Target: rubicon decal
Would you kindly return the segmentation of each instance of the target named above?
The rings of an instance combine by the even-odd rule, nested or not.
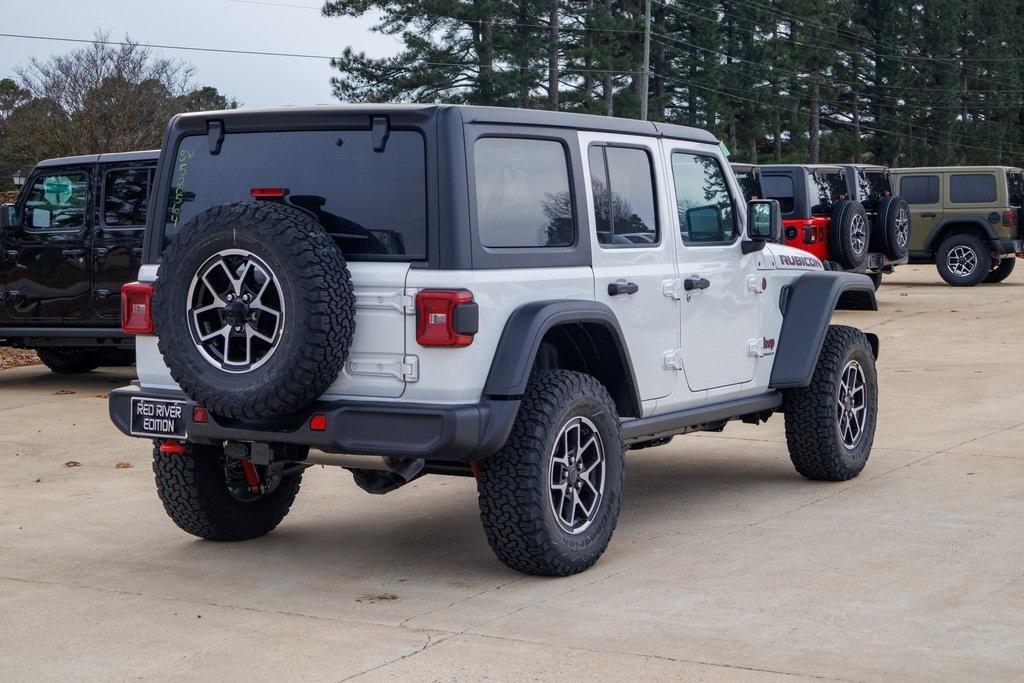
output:
[[[803,256],[782,254],[779,257],[781,264],[786,266],[803,267],[818,269],[822,268],[819,260],[812,256]]]

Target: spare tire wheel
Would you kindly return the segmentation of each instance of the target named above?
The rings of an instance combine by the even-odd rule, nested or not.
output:
[[[237,419],[262,419],[293,413],[309,406],[333,383],[346,360],[355,327],[354,297],[350,274],[339,248],[313,217],[298,209],[271,202],[245,202],[218,207],[201,214],[185,224],[163,256],[152,307],[159,348],[174,380],[188,396],[216,415]]]
[[[828,249],[829,257],[845,269],[856,268],[864,262],[867,254],[870,235],[869,223],[865,209],[858,201],[846,200],[838,203],[833,212],[828,231]]]
[[[906,201],[897,196],[891,196],[879,201],[877,229],[873,234],[873,242],[877,243],[876,249],[882,252],[889,258],[895,260],[901,259],[907,255],[911,231],[910,209]]]

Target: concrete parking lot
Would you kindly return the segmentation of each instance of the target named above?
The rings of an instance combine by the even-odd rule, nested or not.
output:
[[[839,316],[880,335],[881,416],[874,452],[861,477],[843,484],[812,483],[797,476],[787,457],[781,418],[761,427],[731,424],[724,433],[681,436],[665,447],[629,453],[624,510],[610,548],[595,568],[573,578],[545,579],[516,575],[493,558],[480,529],[472,479],[428,477],[384,497],[365,495],[341,469],[310,469],[290,517],[269,537],[239,544],[207,543],[183,534],[167,519],[153,489],[148,443],[120,436],[107,419],[105,393],[132,378],[128,369],[66,379],[37,366],[0,371],[0,676],[6,679],[175,677],[453,680],[651,678],[1021,679],[1024,664],[1024,271],[1000,285],[954,290],[941,282],[932,267],[907,267],[885,280],[878,312]]]

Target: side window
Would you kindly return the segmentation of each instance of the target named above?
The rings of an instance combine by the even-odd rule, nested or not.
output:
[[[88,177],[86,173],[75,173],[42,175],[36,177],[26,200],[24,211],[24,224],[27,229],[58,231],[78,230],[84,227],[88,200]]]
[[[603,246],[650,246],[658,243],[660,239],[657,222],[653,174],[650,155],[643,149],[608,146],[591,146],[589,156],[598,242]]]
[[[1006,175],[1007,179],[1009,205],[1019,207],[1024,206],[1024,174],[1018,171],[1007,171]]]
[[[899,195],[910,204],[916,204],[929,205],[939,203],[939,177],[934,175],[916,175],[912,176],[905,176],[900,179]]]
[[[133,168],[131,169],[115,169],[106,173],[104,182],[103,205],[103,222],[105,226],[114,228],[145,227],[150,181],[150,171],[145,168]]]
[[[735,207],[729,193],[725,175],[717,160],[711,156],[675,152],[672,156],[672,166],[681,236],[685,244],[693,245],[730,243],[738,236]]]
[[[990,174],[955,174],[950,176],[950,203],[991,203],[997,200],[995,177]]]
[[[572,245],[575,240],[573,207],[569,181],[568,159],[564,146],[558,141],[517,138],[488,137],[476,140],[474,149],[475,183],[478,229],[482,245],[486,247],[555,247]]]
[[[845,179],[841,173],[816,171],[809,174],[809,186],[812,214],[830,214],[837,203],[848,198],[848,189]]]
[[[775,199],[779,202],[781,213],[785,214],[789,214],[793,212],[795,208],[795,189],[793,179],[789,176],[763,176],[761,182],[764,192],[765,198]]]

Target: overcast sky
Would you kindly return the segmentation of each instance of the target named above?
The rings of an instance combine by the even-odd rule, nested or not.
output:
[[[370,32],[371,18],[322,18],[318,0],[87,0],[0,0],[0,32],[89,39],[97,28],[110,32],[110,40],[121,40],[126,34],[139,43],[328,55],[338,55],[347,45],[376,57],[394,54],[399,47],[395,39]],[[160,55],[184,59],[195,66],[195,83],[213,86],[247,106],[334,103],[329,82],[332,72],[327,60],[208,53],[178,50],[153,50]],[[13,69],[33,57],[41,58],[75,49],[82,45],[50,41],[0,37],[0,78],[14,76]]]

